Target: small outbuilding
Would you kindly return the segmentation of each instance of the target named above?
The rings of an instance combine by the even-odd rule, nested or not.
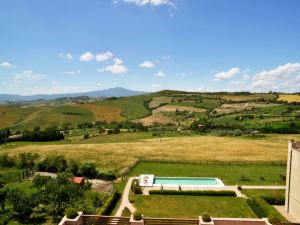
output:
[[[80,185],[84,185],[85,181],[85,178],[83,177],[73,177],[72,180],[73,183]]]

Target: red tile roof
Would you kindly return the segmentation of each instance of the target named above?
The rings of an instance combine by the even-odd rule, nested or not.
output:
[[[72,182],[78,184],[82,184],[83,180],[84,182],[84,177],[73,177]]]

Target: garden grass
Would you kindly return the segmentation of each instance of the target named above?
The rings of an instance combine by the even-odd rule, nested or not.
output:
[[[283,185],[286,183],[280,179],[280,174],[285,174],[286,166],[268,165],[206,165],[188,164],[166,163],[141,162],[130,172],[130,176],[138,176],[141,174],[154,174],[155,176],[170,177],[216,177],[221,179],[227,185]],[[248,182],[240,179],[242,174],[249,178]],[[259,177],[264,177],[265,179],[263,182]]]
[[[243,195],[244,194],[249,198],[257,197],[268,196],[285,196],[285,190],[269,189],[246,189],[242,190]]]
[[[200,196],[202,197],[194,196],[170,196],[160,195],[154,196],[150,195],[148,196],[136,195],[134,204],[138,211],[142,213],[145,217],[164,218],[178,218],[197,219],[204,214],[208,214],[213,217],[223,217],[246,218],[257,218],[256,216],[247,204],[245,198],[229,197],[214,197]]]

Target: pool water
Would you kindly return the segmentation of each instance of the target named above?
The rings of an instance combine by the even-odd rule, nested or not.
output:
[[[159,177],[155,177],[154,180],[153,184],[158,185],[179,185],[198,186],[215,186],[219,185],[219,183],[216,178],[169,178]]]

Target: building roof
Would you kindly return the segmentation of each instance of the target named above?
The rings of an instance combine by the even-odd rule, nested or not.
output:
[[[80,184],[84,181],[84,177],[73,177],[72,180],[73,183]]]

